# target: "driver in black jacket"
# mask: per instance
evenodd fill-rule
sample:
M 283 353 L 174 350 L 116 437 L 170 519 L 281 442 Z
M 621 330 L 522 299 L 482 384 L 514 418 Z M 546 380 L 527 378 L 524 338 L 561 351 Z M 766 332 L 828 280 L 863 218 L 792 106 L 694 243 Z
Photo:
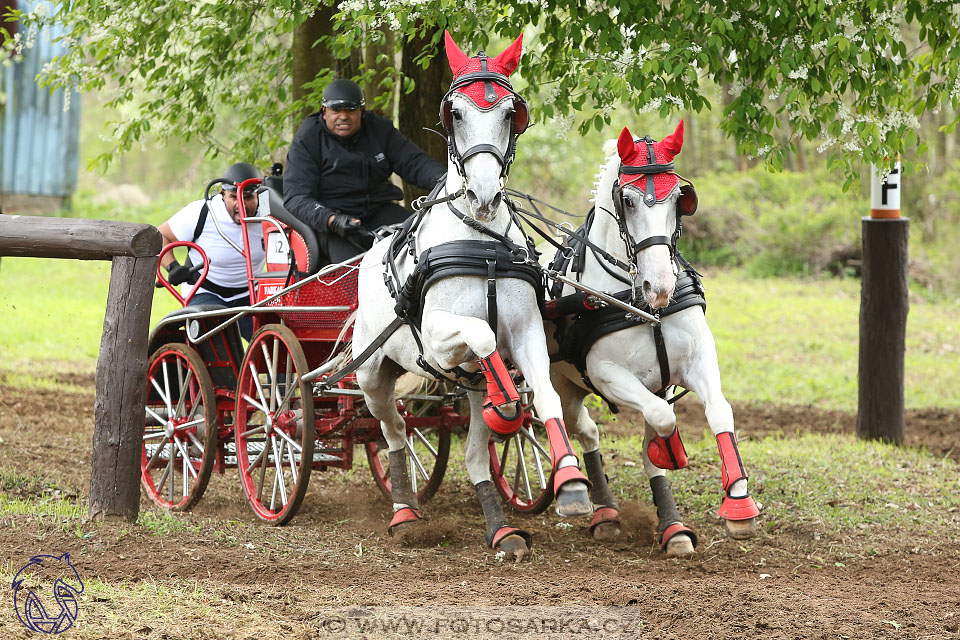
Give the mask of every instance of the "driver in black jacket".
M 348 79 L 337 79 L 324 90 L 321 111 L 307 117 L 295 135 L 288 151 L 283 181 L 284 207 L 316 230 L 321 249 L 332 262 L 341 262 L 370 248 L 374 239 L 370 232 L 381 226 L 403 222 L 411 213 L 396 202 L 403 197 L 402 190 L 389 180 L 395 172 L 405 181 L 424 189 L 432 189 L 446 172 L 445 168 L 396 130 L 388 119 L 364 111 L 364 97 L 360 86 Z

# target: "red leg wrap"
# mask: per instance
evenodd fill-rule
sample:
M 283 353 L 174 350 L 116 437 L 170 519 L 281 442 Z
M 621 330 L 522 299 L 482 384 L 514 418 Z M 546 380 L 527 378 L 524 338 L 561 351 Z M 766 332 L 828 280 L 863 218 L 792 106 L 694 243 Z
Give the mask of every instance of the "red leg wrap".
M 405 523 L 424 519 L 420 511 L 411 507 L 403 507 L 395 512 L 388 528 L 388 534 L 393 535 L 395 528 Z
M 562 486 L 573 480 L 578 480 L 589 487 L 593 485 L 580 469 L 580 462 L 578 458 L 576 465 L 568 465 L 559 470 L 557 466 L 565 456 L 576 456 L 567 437 L 567 430 L 560 418 L 551 418 L 542 424 L 547 431 L 547 439 L 550 443 L 550 455 L 553 459 L 553 468 L 555 472 L 553 478 L 553 491 L 559 491 Z
M 746 471 L 739 453 L 735 434 L 731 432 L 717 434 L 717 441 L 721 459 L 722 483 L 725 495 L 718 513 L 722 518 L 735 521 L 751 519 L 759 515 L 759 510 L 754 500 L 749 494 L 738 497 L 731 497 L 728 492 L 730 487 L 737 481 L 748 478 Z
M 647 451 L 650 461 L 659 468 L 673 470 L 684 468 L 688 463 L 688 458 L 686 453 L 677 428 L 665 439 L 659 435 L 652 439 L 648 445 Z
M 613 523 L 619 525 L 621 524 L 620 512 L 616 509 L 611 507 L 601 507 L 601 508 L 596 509 L 588 530 L 592 532 L 598 525 L 606 523 Z
M 553 464 L 554 468 L 565 455 L 575 455 L 567 435 L 563 421 L 557 418 L 549 418 L 544 424 L 547 434 L 553 460 Z
M 659 544 L 662 550 L 666 550 L 669 541 L 675 536 L 681 533 L 686 533 L 691 539 L 692 544 L 695 548 L 697 544 L 697 537 L 695 533 L 680 522 L 669 525 L 660 536 Z
M 510 436 L 516 433 L 523 424 L 523 412 L 519 404 L 519 395 L 511 376 L 498 351 L 495 350 L 491 355 L 477 361 L 485 377 L 487 384 L 487 395 L 482 411 L 485 422 L 490 429 L 499 435 Z M 511 417 L 504 416 L 500 408 L 508 408 L 515 415 Z
M 748 476 L 739 453 L 736 436 L 733 432 L 724 432 L 716 436 L 721 461 L 722 477 L 722 486 L 725 493 L 732 484 L 741 479 L 747 479 Z
M 566 483 L 572 481 L 581 481 L 588 487 L 593 486 L 579 467 L 579 459 L 577 465 L 569 465 L 559 469 L 557 467 L 562 459 L 566 456 L 575 454 L 570 444 L 563 421 L 557 418 L 550 418 L 544 422 L 551 450 L 552 464 L 554 471 L 554 490 L 558 491 Z

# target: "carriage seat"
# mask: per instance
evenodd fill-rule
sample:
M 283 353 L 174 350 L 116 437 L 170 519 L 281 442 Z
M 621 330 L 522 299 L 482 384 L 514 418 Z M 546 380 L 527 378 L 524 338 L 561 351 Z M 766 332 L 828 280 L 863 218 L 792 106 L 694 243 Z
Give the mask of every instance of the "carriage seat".
M 314 274 L 327 263 L 322 252 L 314 229 L 285 209 L 283 204 L 282 187 L 282 178 L 271 177 L 264 180 L 269 199 L 269 209 L 271 217 L 275 218 L 289 228 L 288 238 L 296 260 L 296 269 L 300 277 L 304 277 Z M 286 259 L 282 265 L 268 259 L 268 271 L 272 271 L 278 267 L 286 271 L 289 263 Z M 271 225 L 265 225 L 264 232 L 267 237 L 265 241 L 269 243 L 269 235 L 271 231 L 276 234 L 276 229 Z

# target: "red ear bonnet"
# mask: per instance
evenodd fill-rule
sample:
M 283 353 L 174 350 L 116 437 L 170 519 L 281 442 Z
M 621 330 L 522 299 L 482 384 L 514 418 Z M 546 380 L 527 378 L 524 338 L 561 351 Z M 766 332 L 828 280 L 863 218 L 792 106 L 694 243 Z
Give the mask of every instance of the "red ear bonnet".
M 465 65 L 470 58 L 459 48 L 452 38 L 448 31 L 444 30 L 445 49 L 449 64 L 454 75 L 456 77 L 458 69 Z
M 683 144 L 684 124 L 682 119 L 674 132 L 659 142 L 652 143 L 654 158 L 650 159 L 647 143 L 642 139 L 635 142 L 627 127 L 623 129 L 618 140 L 618 152 L 623 166 L 641 166 L 651 164 L 667 164 L 673 161 L 674 157 L 680 152 Z M 657 203 L 664 200 L 673 190 L 679 182 L 677 175 L 672 171 L 653 174 L 653 178 Z M 632 185 L 643 191 L 646 180 L 646 175 L 620 173 L 619 178 L 621 186 Z
M 445 43 L 447 56 L 455 81 L 460 77 L 469 73 L 480 72 L 484 66 L 480 57 L 468 57 L 455 43 L 449 33 L 445 30 Z M 522 44 L 522 34 L 503 52 L 494 58 L 486 58 L 486 70 L 506 76 L 512 74 L 517 68 L 521 54 Z M 513 95 L 510 91 L 496 83 L 490 83 L 496 94 L 496 98 L 492 102 L 487 99 L 484 82 L 478 81 L 457 89 L 461 93 L 472 99 L 480 109 L 489 109 L 499 102 L 502 98 Z
M 684 133 L 684 123 L 681 119 L 674 133 L 668 136 L 660 143 L 665 151 L 669 156 L 671 161 L 681 150 L 683 145 Z
M 629 165 L 633 165 L 637 154 L 636 146 L 634 142 L 634 138 L 627 127 L 624 127 L 618 139 L 618 152 L 622 164 Z
M 518 66 L 521 54 L 523 33 L 521 33 L 516 40 L 493 60 L 505 70 L 505 75 L 510 75 Z

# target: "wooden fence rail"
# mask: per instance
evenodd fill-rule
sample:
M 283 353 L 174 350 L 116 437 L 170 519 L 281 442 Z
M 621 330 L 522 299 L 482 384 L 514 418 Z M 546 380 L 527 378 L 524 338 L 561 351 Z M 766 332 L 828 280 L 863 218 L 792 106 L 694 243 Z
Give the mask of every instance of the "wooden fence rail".
M 0 256 L 38 257 L 113 261 L 96 376 L 96 392 L 89 509 L 91 518 L 118 517 L 133 521 L 138 517 L 140 490 L 140 454 L 143 434 L 148 334 L 158 256 L 162 243 L 159 231 L 151 225 L 113 221 L 5 215 L 0 214 Z

